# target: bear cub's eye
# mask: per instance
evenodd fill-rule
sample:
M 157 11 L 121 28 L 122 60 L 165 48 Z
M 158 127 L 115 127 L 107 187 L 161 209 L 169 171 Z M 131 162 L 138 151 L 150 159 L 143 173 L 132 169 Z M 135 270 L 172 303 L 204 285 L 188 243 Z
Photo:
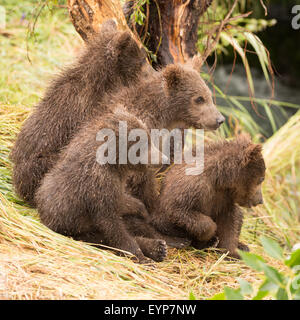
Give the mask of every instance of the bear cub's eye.
M 266 179 L 263 177 L 262 176 L 259 180 L 259 184 L 264 183 L 262 182 Z
M 205 100 L 204 99 L 202 96 L 200 96 L 196 98 L 195 101 L 197 104 L 201 104 L 204 103 Z

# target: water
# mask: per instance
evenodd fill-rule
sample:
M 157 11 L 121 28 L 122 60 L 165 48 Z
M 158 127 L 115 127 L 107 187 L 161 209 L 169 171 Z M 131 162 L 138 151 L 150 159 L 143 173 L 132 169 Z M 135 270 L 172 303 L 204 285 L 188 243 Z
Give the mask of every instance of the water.
M 230 79 L 232 65 L 225 65 L 217 67 L 214 73 L 214 82 L 222 91 L 229 95 L 238 96 L 249 97 L 248 83 L 243 65 L 236 65 L 235 69 Z M 296 104 L 300 106 L 300 90 L 283 84 L 279 77 L 275 78 L 274 100 Z M 258 98 L 270 99 L 272 95 L 272 91 L 263 74 L 257 69 L 251 69 L 255 91 L 255 97 Z M 266 130 L 268 136 L 272 135 L 272 128 L 270 123 L 263 108 L 258 105 L 258 111 L 262 116 L 257 115 L 250 102 L 242 101 L 242 104 L 249 110 L 255 121 Z M 284 108 L 287 114 L 285 117 L 276 107 L 272 106 L 272 110 L 274 110 L 275 118 L 278 127 L 282 126 L 297 110 L 292 108 Z M 217 104 L 226 105 L 223 99 L 217 99 Z M 229 78 L 230 81 L 228 85 Z

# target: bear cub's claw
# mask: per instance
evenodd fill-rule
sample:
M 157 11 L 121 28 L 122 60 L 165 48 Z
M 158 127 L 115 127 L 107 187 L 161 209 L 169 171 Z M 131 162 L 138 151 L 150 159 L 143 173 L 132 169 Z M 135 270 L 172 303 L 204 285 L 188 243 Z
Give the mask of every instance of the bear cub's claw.
M 242 250 L 243 251 L 249 252 L 250 250 L 250 248 L 245 244 L 241 242 L 239 242 L 238 245 L 238 249 Z
M 143 264 L 148 265 L 152 267 L 154 266 L 153 263 L 154 261 L 150 258 L 146 257 L 142 257 L 144 258 L 140 258 L 135 260 L 134 261 L 140 264 Z
M 166 258 L 167 254 L 167 245 L 165 240 L 156 239 L 152 249 L 151 250 L 148 254 L 148 256 L 152 259 L 157 262 L 161 262 Z
M 180 249 L 185 248 L 189 246 L 190 246 L 191 242 L 192 241 L 186 238 L 172 237 L 164 236 L 164 238 L 166 241 L 168 246 L 172 248 L 175 248 Z

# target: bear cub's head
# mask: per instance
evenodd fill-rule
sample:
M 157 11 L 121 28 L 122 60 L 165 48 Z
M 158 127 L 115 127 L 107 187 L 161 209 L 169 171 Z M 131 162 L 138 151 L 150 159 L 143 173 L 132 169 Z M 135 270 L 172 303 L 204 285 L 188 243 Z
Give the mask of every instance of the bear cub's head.
M 106 117 L 105 125 L 112 137 L 112 139 L 106 141 L 106 146 L 110 147 L 109 143 L 113 142 L 112 154 L 115 158 L 115 163 L 122 166 L 119 168 L 126 169 L 137 171 L 145 171 L 149 167 L 160 167 L 163 163 L 169 159 L 162 153 L 160 151 L 156 145 L 152 143 L 149 131 L 144 123 L 140 119 L 129 113 L 124 109 L 122 105 L 117 105 L 113 112 Z M 98 135 L 98 140 L 103 141 L 104 139 Z M 107 131 L 103 134 L 105 135 Z
M 262 146 L 258 144 L 253 144 L 248 136 L 242 135 L 236 139 L 237 147 L 241 148 L 240 149 L 240 156 L 238 160 L 238 165 L 240 168 L 235 188 L 234 195 L 234 200 L 237 204 L 241 206 L 250 208 L 258 205 L 263 203 L 263 199 L 261 187 L 263 182 L 265 178 L 265 171 L 266 169 L 264 160 L 262 154 Z
M 121 81 L 121 84 L 127 86 L 131 85 L 131 82 L 137 79 L 140 75 L 144 66 L 146 65 L 146 53 L 144 49 L 139 47 L 137 43 L 131 35 L 129 31 L 121 31 L 117 29 L 117 26 L 113 18 L 105 21 L 102 25 L 99 33 L 97 33 L 87 41 L 88 49 L 86 53 L 90 59 L 95 59 L 101 63 L 105 63 L 106 73 L 104 76 L 110 76 L 117 75 L 117 79 Z M 109 85 L 114 84 L 115 79 L 110 83 Z
M 169 65 L 163 70 L 164 84 L 164 88 L 175 112 L 177 112 L 187 125 L 200 129 L 215 130 L 226 120 L 217 109 L 213 101 L 211 91 L 203 80 L 200 75 L 201 62 L 200 57 L 196 56 L 184 65 Z

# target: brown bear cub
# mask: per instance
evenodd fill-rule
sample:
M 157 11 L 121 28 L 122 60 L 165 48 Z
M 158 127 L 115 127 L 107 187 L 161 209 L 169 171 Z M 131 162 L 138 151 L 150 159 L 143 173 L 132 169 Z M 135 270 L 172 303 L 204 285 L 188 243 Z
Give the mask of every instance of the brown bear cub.
M 120 103 L 131 113 L 135 115 L 144 122 L 149 129 L 166 129 L 171 130 L 179 126 L 186 128 L 193 127 L 201 129 L 215 130 L 224 122 L 224 118 L 213 103 L 212 94 L 205 82 L 201 77 L 199 73 L 200 60 L 196 57 L 184 65 L 170 65 L 158 72 L 154 72 L 151 77 L 139 82 L 134 88 L 123 88 L 119 95 L 115 98 L 115 104 Z M 144 202 L 149 213 L 153 210 L 157 199 L 156 182 L 153 174 L 148 170 L 145 175 L 132 175 L 127 184 L 129 192 Z
M 141 155 L 143 163 L 131 164 L 127 157 L 127 164 L 119 164 L 119 121 L 126 121 L 128 132 L 133 129 L 141 129 L 147 132 L 146 127 L 140 120 L 126 112 L 123 108 L 117 107 L 115 112 L 97 118 L 84 126 L 61 153 L 57 162 L 54 166 L 44 177 L 36 193 L 35 199 L 41 220 L 44 224 L 54 231 L 64 235 L 73 237 L 74 239 L 108 246 L 130 252 L 137 257 L 138 261 L 142 263 L 151 261 L 145 257 L 158 261 L 162 261 L 166 255 L 166 242 L 162 240 L 131 236 L 123 219 L 128 215 L 141 215 L 146 220 L 148 214 L 142 202 L 125 192 L 126 177 L 130 171 L 141 172 L 145 171 L 148 166 L 144 162 L 150 163 L 151 142 L 145 146 L 147 151 Z M 98 152 L 104 146 L 104 142 L 115 144 L 115 152 L 110 163 L 99 163 Z M 108 130 L 115 133 L 115 140 L 105 140 L 103 135 L 100 139 L 99 134 L 101 129 Z M 134 142 L 128 141 L 128 151 Z M 105 152 L 109 152 L 109 147 Z
M 236 249 L 249 250 L 247 246 L 239 242 L 239 237 L 243 221 L 243 213 L 238 206 L 251 207 L 263 203 L 261 188 L 265 175 L 265 165 L 261 150 L 261 145 L 253 144 L 248 136 L 242 135 L 235 140 L 218 142 L 205 146 L 204 153 L 204 172 L 199 175 L 186 175 L 185 168 L 193 168 L 192 164 L 175 165 L 168 170 L 162 185 L 158 208 L 152 218 L 152 224 L 161 232 L 173 236 L 186 237 L 192 240 L 192 245 L 197 248 L 206 248 L 216 238 L 219 242 L 217 246 L 226 250 L 231 257 L 239 258 Z
M 17 194 L 28 203 L 34 206 L 34 194 L 43 176 L 53 166 L 57 159 L 59 151 L 68 144 L 70 140 L 84 122 L 94 118 L 96 114 L 103 113 L 105 108 L 101 103 L 105 94 L 118 92 L 120 87 L 132 85 L 140 74 L 144 65 L 146 64 L 145 55 L 138 47 L 129 32 L 119 32 L 113 20 L 108 20 L 102 27 L 101 31 L 88 43 L 85 50 L 79 59 L 55 78 L 47 89 L 44 97 L 36 107 L 33 113 L 25 122 L 18 136 L 10 157 L 14 165 L 13 170 L 13 183 Z

